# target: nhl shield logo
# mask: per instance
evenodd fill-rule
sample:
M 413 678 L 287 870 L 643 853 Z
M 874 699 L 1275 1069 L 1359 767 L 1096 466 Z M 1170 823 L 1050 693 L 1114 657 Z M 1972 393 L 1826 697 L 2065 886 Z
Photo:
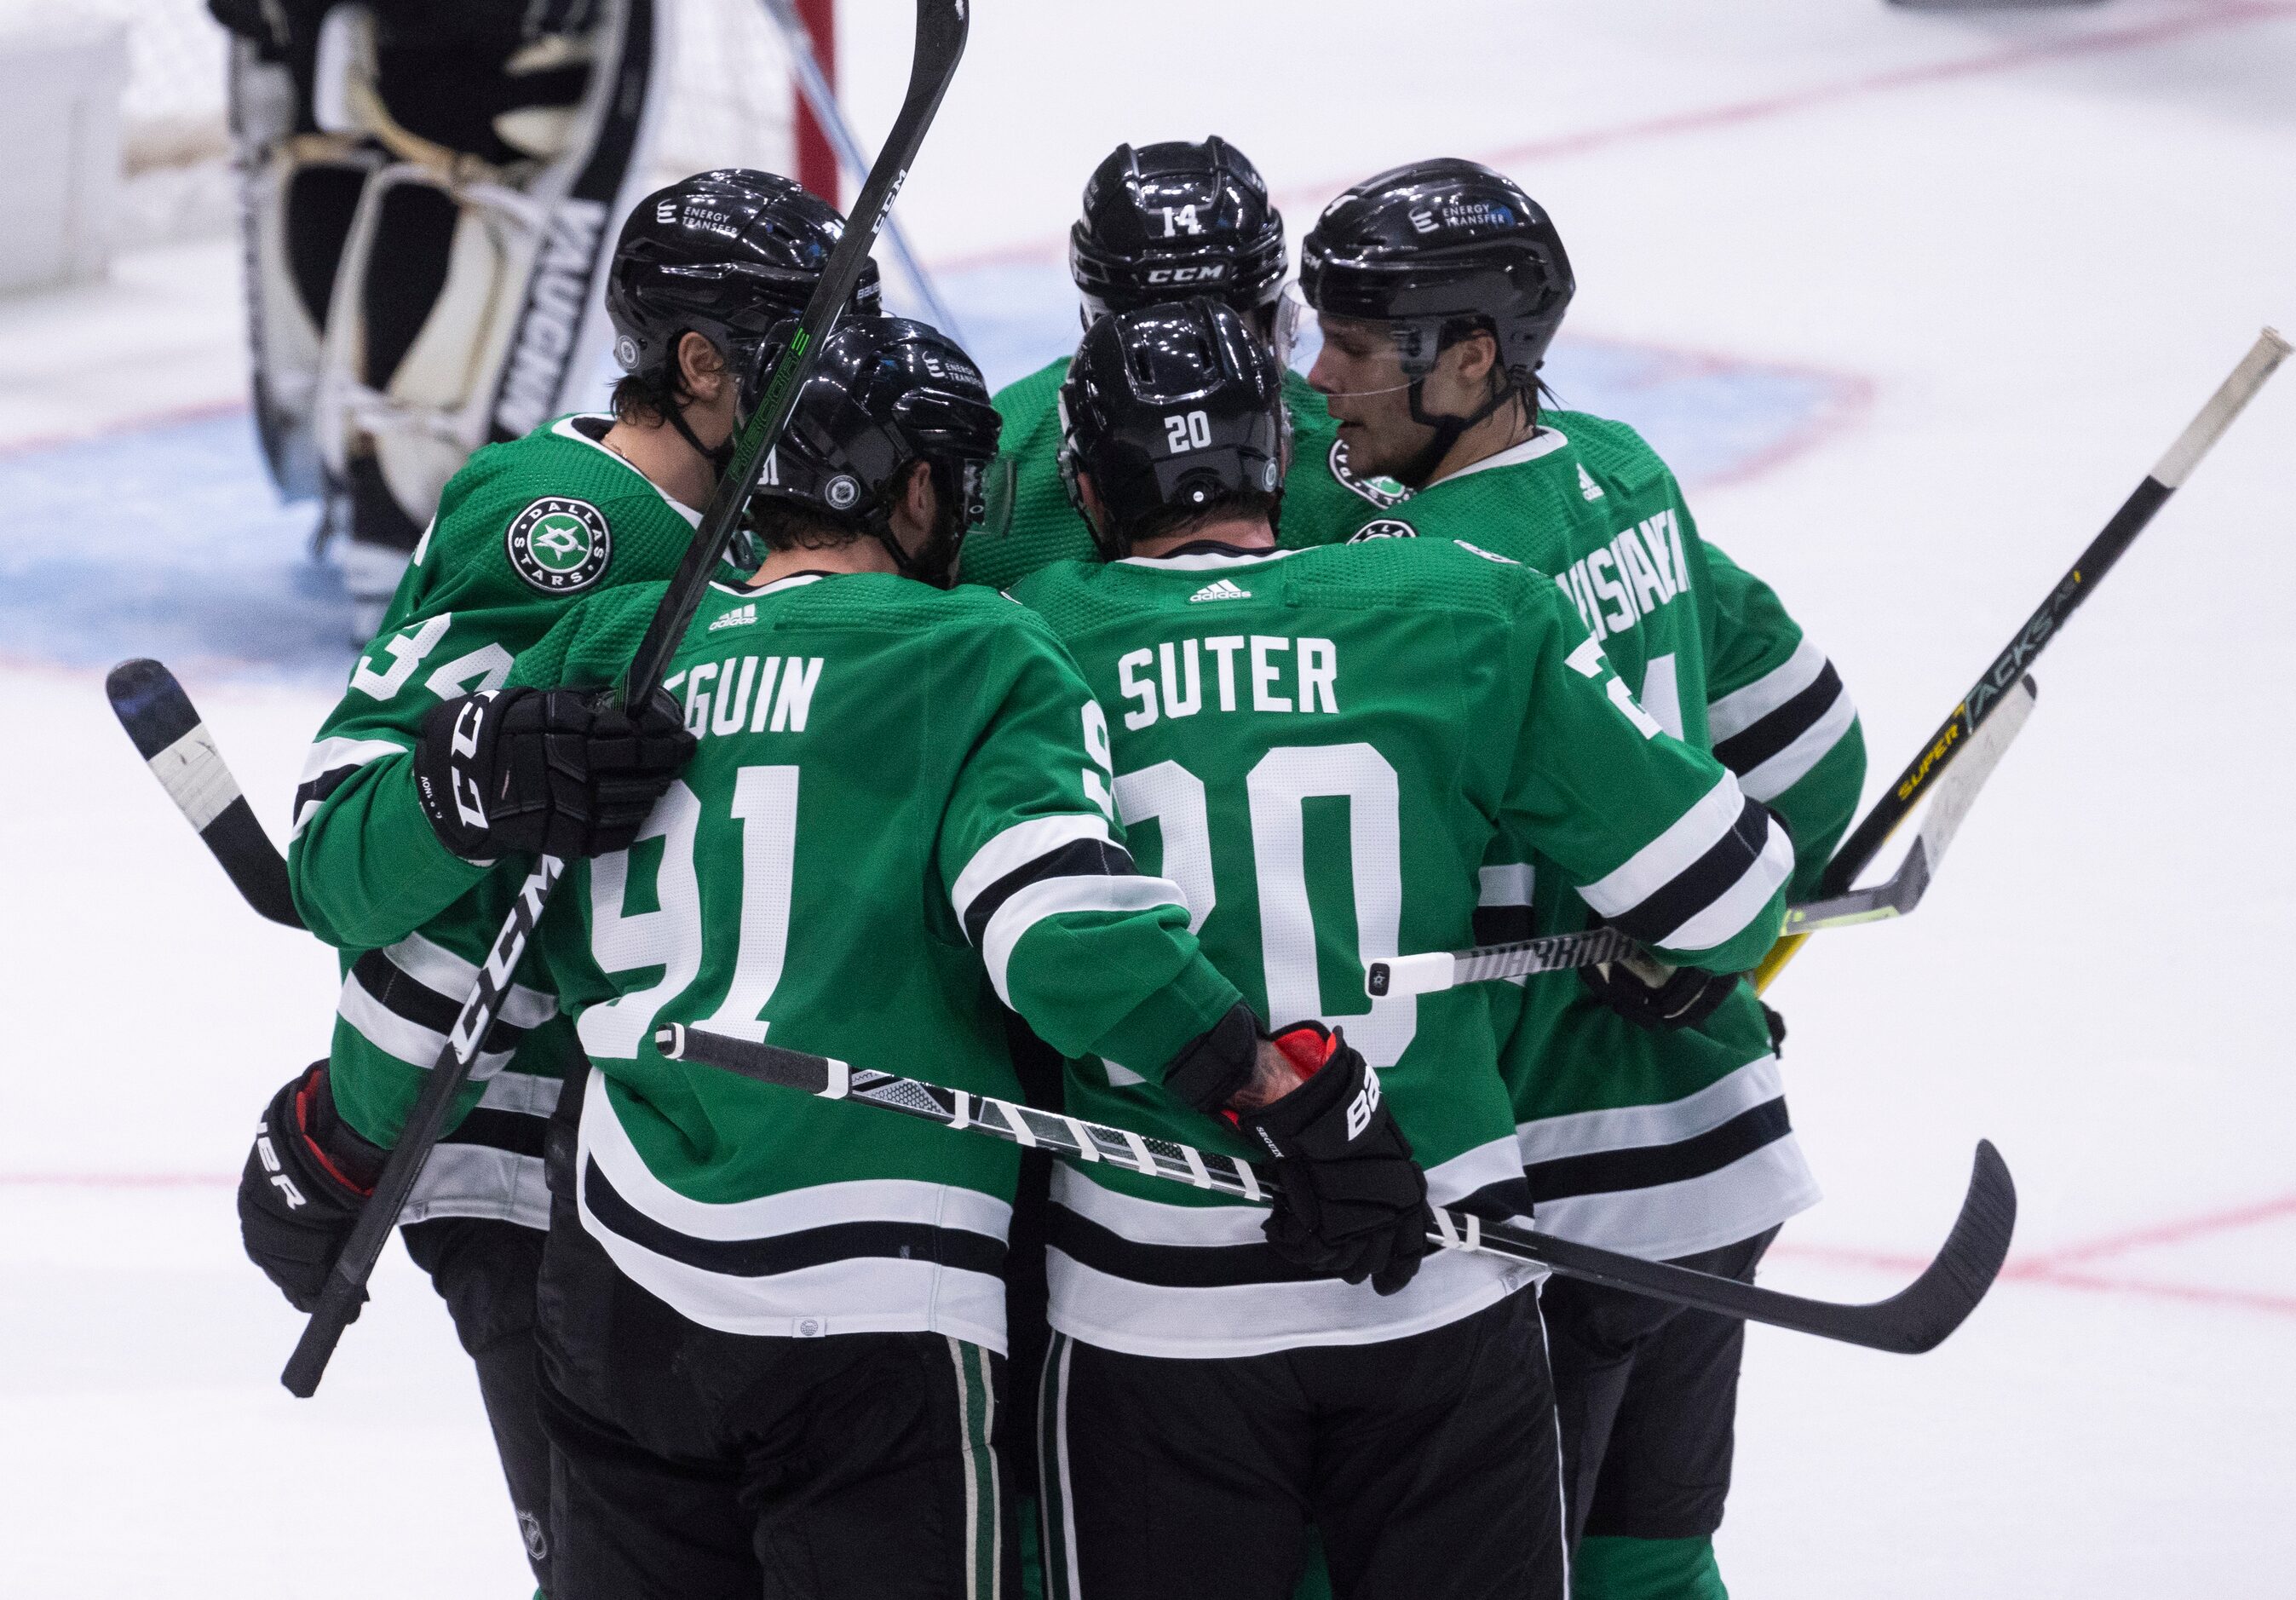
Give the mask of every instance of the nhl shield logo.
M 506 552 L 512 567 L 531 587 L 550 594 L 574 593 L 590 587 L 603 575 L 611 559 L 611 534 L 606 520 L 592 505 L 577 499 L 552 496 L 536 500 L 512 520 L 505 533 Z

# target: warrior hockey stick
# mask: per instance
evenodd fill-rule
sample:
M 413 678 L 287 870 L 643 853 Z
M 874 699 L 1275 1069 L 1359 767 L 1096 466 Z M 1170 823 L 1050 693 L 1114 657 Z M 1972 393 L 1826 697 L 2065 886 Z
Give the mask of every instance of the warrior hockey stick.
M 1879 884 L 1787 908 L 1784 932 L 1800 935 L 1904 916 L 1919 906 L 1946 852 L 1983 785 L 2029 716 L 2038 689 L 2030 676 L 2009 694 L 1971 742 L 1970 752 L 1934 790 L 1919 836 L 1895 874 Z M 1374 961 L 1366 968 L 1366 992 L 1374 998 L 1393 994 L 1437 992 L 1468 983 L 1509 979 L 1622 960 L 1659 967 L 1641 954 L 1641 947 L 1615 928 L 1604 927 L 1578 933 Z
M 1929 1351 L 1956 1330 L 1982 1300 L 2005 1260 L 2015 1221 L 2015 1194 L 2006 1166 L 1990 1143 L 1979 1143 L 1970 1186 L 1944 1249 L 1914 1283 L 1889 1300 L 1861 1305 L 1816 1301 L 1660 1262 L 1652 1262 L 1457 1210 L 1435 1208 L 1430 1237 L 1440 1245 L 1544 1265 L 1558 1272 L 1670 1303 L 1890 1352 L 1913 1354 Z M 1122 1129 L 714 1032 L 674 1024 L 656 1031 L 655 1045 L 667 1059 L 691 1061 L 826 1099 L 849 1099 L 960 1129 L 1261 1202 L 1277 1193 L 1274 1181 L 1243 1161 Z
M 250 907 L 270 921 L 299 929 L 305 926 L 292 902 L 285 861 L 256 818 L 210 734 L 172 673 L 156 660 L 136 659 L 120 662 L 106 677 L 106 693 L 119 720 L 160 783 Z
M 2268 326 L 2201 411 L 1931 736 L 1922 751 L 1839 848 L 1820 880 L 1820 891 L 1829 896 L 1844 894 L 1914 808 L 1928 784 L 1935 782 L 2071 615 L 2203 458 L 2290 352 L 2290 342 Z M 1789 932 L 1775 944 L 1755 972 L 1756 988 L 1765 990 L 1799 950 L 1804 934 Z
M 732 537 L 770 452 L 783 431 L 825 338 L 859 280 L 873 244 L 954 76 L 969 33 L 969 0 L 916 0 L 915 45 L 907 94 L 875 165 L 752 414 L 736 437 L 731 457 L 620 685 L 621 704 L 643 703 L 656 688 Z M 314 1392 L 340 1336 L 365 1297 L 365 1286 L 494 1021 L 565 864 L 545 855 L 529 874 L 413 1107 L 281 1379 L 291 1392 L 306 1399 Z
M 845 173 L 858 179 L 871 166 L 851 128 L 822 67 L 811 35 L 791 0 L 762 0 L 765 7 L 781 31 L 798 78 L 800 89 Z M 915 255 L 898 220 L 889 216 L 884 227 L 884 239 L 924 305 L 934 325 L 962 346 L 963 338 L 955 320 Z

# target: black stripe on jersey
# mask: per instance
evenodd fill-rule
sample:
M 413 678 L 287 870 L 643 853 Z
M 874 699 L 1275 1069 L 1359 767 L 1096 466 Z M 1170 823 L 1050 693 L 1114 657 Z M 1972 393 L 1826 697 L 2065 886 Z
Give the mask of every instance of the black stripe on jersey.
M 1714 747 L 1714 756 L 1734 773 L 1742 776 L 1788 747 L 1795 740 L 1821 720 L 1845 692 L 1841 681 L 1829 660 L 1811 685 L 1778 707 Z
M 1472 928 L 1474 943 L 1479 946 L 1521 941 L 1536 937 L 1532 907 L 1525 905 L 1490 905 L 1477 907 L 1472 914 Z
M 1536 1202 L 1542 1202 L 1584 1195 L 1647 1188 L 1707 1176 L 1785 1136 L 1792 1130 L 1783 1095 L 1749 1109 L 1710 1130 L 1677 1142 L 1559 1158 L 1532 1165 L 1525 1172 Z
M 1294 1266 L 1267 1243 L 1212 1246 L 1152 1245 L 1134 1242 L 1055 1202 L 1048 1210 L 1047 1243 L 1085 1265 L 1132 1282 L 1174 1288 L 1215 1288 L 1272 1283 L 1306 1283 L 1322 1276 Z
M 291 816 L 300 819 L 306 815 L 307 808 L 322 803 L 361 768 L 362 763 L 355 763 L 327 770 L 299 786 L 295 793 Z
M 1267 1243 L 1202 1246 L 1148 1244 L 1133 1241 L 1054 1201 L 1048 1211 L 1047 1243 L 1082 1264 L 1129 1281 L 1169 1288 L 1218 1288 L 1250 1284 L 1313 1282 L 1329 1276 L 1297 1267 Z M 1502 1179 L 1452 1203 L 1454 1207 L 1496 1221 L 1519 1218 L 1531 1212 L 1531 1195 L 1523 1178 Z
M 923 1260 L 948 1268 L 994 1276 L 1002 1274 L 1007 1251 L 1004 1241 L 969 1230 L 916 1223 L 865 1221 L 834 1224 L 756 1239 L 717 1241 L 686 1235 L 642 1213 L 614 1189 L 593 1157 L 584 1170 L 584 1194 L 593 1217 L 613 1232 L 660 1255 L 699 1269 L 729 1276 L 764 1277 L 856 1259 L 887 1258 Z
M 968 940 L 978 948 L 987 927 L 997 910 L 1017 892 L 1035 882 L 1058 877 L 1136 875 L 1137 870 L 1128 850 L 1105 840 L 1082 839 L 1068 842 L 1015 868 L 981 890 L 967 909 L 963 922 Z
M 385 950 L 365 950 L 354 960 L 353 977 L 373 998 L 394 1013 L 431 1031 L 451 1034 L 462 1007 L 462 998 L 447 996 L 420 981 L 390 961 Z M 486 1053 L 494 1054 L 517 1047 L 526 1030 L 498 1018 L 489 1030 L 483 1046 Z
M 1731 889 L 1759 862 L 1771 827 L 1771 814 L 1759 802 L 1748 797 L 1734 826 L 1693 863 L 1636 906 L 1610 917 L 1610 921 L 1644 943 L 1659 944 Z
M 473 1109 L 453 1131 L 442 1136 L 441 1142 L 480 1145 L 539 1159 L 544 1156 L 549 1117 L 482 1106 Z

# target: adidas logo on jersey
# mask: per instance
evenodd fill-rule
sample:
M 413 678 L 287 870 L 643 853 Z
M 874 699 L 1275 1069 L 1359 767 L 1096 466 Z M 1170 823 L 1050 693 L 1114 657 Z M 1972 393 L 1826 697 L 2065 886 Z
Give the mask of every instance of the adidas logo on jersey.
M 1605 496 L 1603 488 L 1591 478 L 1583 464 L 1579 464 L 1577 468 L 1583 499 L 1590 503 L 1602 498 Z
M 713 632 L 724 629 L 754 624 L 757 619 L 754 603 L 746 603 L 723 615 L 709 624 L 708 631 Z
M 1190 596 L 1190 603 L 1215 601 L 1251 597 L 1250 592 L 1240 587 L 1228 579 L 1223 578 L 1205 586 Z

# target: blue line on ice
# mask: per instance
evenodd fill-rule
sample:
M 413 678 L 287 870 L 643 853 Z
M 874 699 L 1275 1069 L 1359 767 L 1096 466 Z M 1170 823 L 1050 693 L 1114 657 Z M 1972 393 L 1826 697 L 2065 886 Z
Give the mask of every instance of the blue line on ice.
M 241 414 L 163 424 L 0 458 L 0 505 L 6 508 L 6 537 L 0 544 L 0 654 L 78 668 L 102 668 L 129 655 L 157 655 L 179 669 L 332 687 L 348 668 L 350 611 L 334 566 L 309 557 L 312 506 L 279 506 L 259 462 L 249 417 Z M 1566 336 L 1556 346 L 1547 373 L 1565 406 L 1620 417 L 1639 427 L 1692 488 L 1742 474 L 1788 453 L 1856 402 L 1854 380 Z M 1057 264 L 976 267 L 945 283 L 991 383 L 1006 383 L 1072 348 L 1077 332 L 1072 287 Z

